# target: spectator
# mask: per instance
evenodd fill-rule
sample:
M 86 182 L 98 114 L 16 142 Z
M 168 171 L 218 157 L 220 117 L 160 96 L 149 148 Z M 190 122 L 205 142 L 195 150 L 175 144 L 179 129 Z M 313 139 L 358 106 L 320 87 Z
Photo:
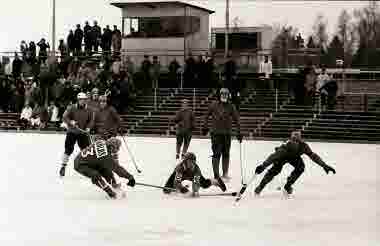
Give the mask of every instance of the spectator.
M 33 101 L 32 97 L 34 86 L 33 88 L 32 83 L 33 77 L 27 77 L 25 83 L 25 104 L 29 104 L 29 105 L 34 102 Z
M 59 42 L 58 50 L 60 51 L 61 59 L 61 61 L 65 60 L 65 59 L 68 54 L 68 48 L 64 42 L 64 40 L 62 39 L 60 39 Z
M 268 89 L 273 90 L 274 88 L 273 81 L 271 80 L 272 72 L 272 63 L 267 55 L 265 55 L 264 59 L 265 60 L 261 62 L 259 66 L 259 73 L 264 75 L 264 78 L 263 78 L 265 85 L 266 89 Z
M 228 88 L 231 92 L 233 94 L 236 92 L 234 83 L 236 79 L 237 72 L 237 68 L 236 63 L 232 57 L 232 55 L 230 51 L 228 54 L 226 63 L 224 65 L 224 71 L 225 83 L 224 87 Z
M 24 107 L 23 108 L 21 113 L 20 118 L 18 121 L 18 125 L 19 123 L 21 127 L 21 129 L 25 130 L 28 126 L 30 123 L 30 122 L 32 115 L 33 110 L 30 106 L 29 103 L 25 103 Z
M 48 42 L 47 44 L 46 41 L 43 37 L 37 44 L 38 47 L 39 45 L 39 62 L 40 64 L 46 62 L 48 54 L 47 53 L 47 49 L 51 47 L 50 46 Z
M 304 87 L 305 87 L 304 104 L 309 106 L 313 105 L 314 96 L 315 92 L 317 76 L 315 71 L 314 67 L 311 67 L 307 73 L 305 78 L 305 82 Z
M 119 57 L 118 56 L 112 64 L 112 73 L 115 74 L 120 74 L 121 66 L 121 61 Z
M 158 85 L 160 73 L 161 67 L 160 63 L 157 56 L 153 56 L 153 61 L 151 69 L 152 77 L 152 88 L 156 88 L 160 87 Z
M 169 67 L 169 75 L 170 87 L 176 88 L 174 87 L 179 87 L 178 77 L 178 73 L 180 66 L 178 62 L 174 56 L 174 60 L 170 62 Z
M 84 33 L 84 39 L 85 49 L 86 55 L 91 55 L 92 48 L 90 47 L 92 46 L 91 39 L 91 26 L 90 26 L 88 21 L 86 21 L 83 29 Z
M 110 29 L 109 25 L 106 25 L 106 29 L 105 27 L 103 33 L 103 38 L 105 43 L 104 44 L 104 51 L 109 52 L 111 51 L 112 41 L 112 31 Z
M 20 52 L 22 53 L 22 57 L 23 61 L 26 61 L 27 59 L 27 54 L 28 46 L 25 40 L 22 40 L 20 46 Z
M 94 25 L 91 29 L 91 41 L 93 48 L 94 52 L 98 52 L 98 48 L 100 44 L 101 40 L 101 29 L 98 25 L 97 21 L 94 21 Z
M 48 108 L 49 122 L 53 124 L 55 125 L 53 126 L 59 127 L 59 124 L 60 120 L 58 114 L 59 114 L 59 110 L 55 102 L 53 101 L 51 101 L 49 106 Z
M 189 57 L 186 59 L 185 63 L 184 72 L 183 77 L 184 75 L 184 86 L 186 87 L 190 87 L 193 85 L 195 78 L 196 66 L 195 61 L 191 53 L 189 53 Z
M 324 66 L 321 71 L 321 75 L 320 73 L 317 78 L 317 82 L 316 91 L 320 94 L 320 98 L 321 102 L 322 110 L 326 110 L 325 109 L 326 106 L 328 93 L 326 88 L 327 82 L 328 84 L 331 79 L 330 76 L 326 73 L 326 69 Z
M 8 79 L 3 79 L 0 83 L 0 110 L 3 112 L 7 112 L 9 111 L 9 107 L 11 98 L 12 91 L 11 93 L 11 87 L 9 82 Z
M 69 55 L 72 54 L 74 54 L 75 48 L 75 39 L 74 35 L 73 30 L 70 30 L 67 38 L 67 43 Z
M 214 74 L 215 67 L 214 60 L 213 56 L 209 56 L 206 52 L 205 70 L 205 79 L 206 83 L 203 83 L 203 86 L 210 88 L 217 88 L 217 86 L 215 82 L 217 81 Z
M 205 72 L 204 73 L 205 66 L 205 62 L 202 55 L 199 55 L 196 61 L 195 68 L 195 81 L 193 83 L 194 87 L 200 87 L 200 86 L 204 80 L 204 76 Z
M 116 25 L 114 25 L 114 30 L 112 32 L 112 47 L 117 56 L 118 55 L 119 55 L 121 49 L 121 45 L 122 37 L 120 29 L 119 31 Z
M 17 79 L 16 82 L 14 93 L 15 103 L 15 108 L 16 112 L 21 112 L 22 108 L 24 104 L 24 100 L 25 92 L 24 82 L 21 80 Z
M 125 56 L 122 61 L 121 70 L 126 71 L 129 77 L 132 78 L 133 78 L 135 72 L 135 68 L 134 64 L 131 60 L 129 56 Z
M 77 23 L 76 28 L 76 29 L 74 33 L 74 45 L 73 43 L 74 49 L 74 53 L 77 57 L 78 56 L 81 54 L 81 49 L 83 38 L 84 35 L 82 30 L 79 23 L 78 25 Z
M 22 65 L 23 63 L 21 59 L 19 59 L 19 57 L 17 53 L 16 52 L 14 53 L 15 57 L 12 63 L 12 74 L 15 79 L 20 77 L 21 75 Z
M 27 62 L 30 64 L 35 64 L 36 62 L 36 45 L 32 40 L 29 44 L 29 46 L 27 52 Z
M 148 55 L 144 55 L 144 59 L 141 65 L 141 70 L 143 78 L 142 77 L 142 82 L 143 82 L 141 87 L 144 89 L 148 89 L 151 88 L 152 85 L 150 73 L 152 65 L 151 61 L 150 60 Z
M 13 73 L 12 68 L 12 63 L 11 65 L 9 57 L 3 57 L 4 63 L 4 75 L 8 77 L 11 77 Z

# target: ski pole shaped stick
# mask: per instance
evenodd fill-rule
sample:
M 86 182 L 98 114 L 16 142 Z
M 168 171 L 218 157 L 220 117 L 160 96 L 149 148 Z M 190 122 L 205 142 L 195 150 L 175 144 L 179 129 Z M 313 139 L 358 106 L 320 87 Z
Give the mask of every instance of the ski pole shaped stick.
M 123 135 L 120 134 L 123 140 L 125 146 L 127 150 L 128 151 L 133 163 L 135 168 L 138 173 L 141 173 L 142 172 L 138 167 L 135 160 L 133 155 L 128 146 L 125 140 Z
M 235 202 L 237 202 L 241 200 L 242 198 L 243 193 L 245 192 L 248 187 L 252 184 L 258 175 L 256 174 L 254 174 L 247 184 L 243 184 L 243 185 L 236 197 Z

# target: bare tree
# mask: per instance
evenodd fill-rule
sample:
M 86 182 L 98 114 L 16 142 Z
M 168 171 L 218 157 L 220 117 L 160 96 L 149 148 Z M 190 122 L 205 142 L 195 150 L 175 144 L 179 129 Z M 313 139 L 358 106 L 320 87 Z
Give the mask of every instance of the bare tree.
M 359 48 L 356 55 L 357 59 L 359 59 L 355 62 L 364 65 L 369 65 L 375 61 L 373 60 L 377 60 L 377 57 L 373 57 L 376 52 L 373 52 L 377 46 L 380 46 L 380 11 L 379 4 L 375 1 L 370 1 L 368 5 L 362 9 L 356 10 L 354 11 L 355 23 L 355 27 L 358 38 L 359 44 Z
M 328 38 L 327 29 L 328 22 L 326 18 L 322 15 L 324 14 L 318 14 L 312 28 L 313 30 L 313 39 L 317 46 L 317 47 L 321 48 L 325 50 L 327 46 L 328 42 Z
M 352 16 L 345 10 L 343 10 L 338 18 L 337 32 L 337 36 L 342 43 L 343 43 L 343 47 L 344 59 L 345 64 L 351 64 L 353 54 L 354 50 L 355 36 L 355 30 L 354 25 L 352 21 Z

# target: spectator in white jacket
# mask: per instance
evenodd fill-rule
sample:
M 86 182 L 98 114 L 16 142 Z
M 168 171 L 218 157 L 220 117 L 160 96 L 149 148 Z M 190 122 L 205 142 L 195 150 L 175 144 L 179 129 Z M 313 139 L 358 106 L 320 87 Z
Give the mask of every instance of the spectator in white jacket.
M 28 126 L 30 124 L 30 120 L 32 116 L 33 109 L 31 107 L 27 101 L 24 106 L 21 113 L 20 118 L 18 121 L 18 124 L 20 124 L 21 128 L 25 130 Z
M 60 120 L 58 116 L 59 112 L 59 110 L 54 101 L 52 101 L 51 100 L 50 105 L 48 108 L 49 117 L 49 121 L 55 125 L 55 126 L 59 127 L 59 122 Z
M 271 80 L 272 70 L 272 62 L 270 61 L 268 56 L 267 55 L 264 57 L 264 61 L 261 62 L 259 66 L 259 72 L 260 74 L 264 74 L 264 79 L 266 80 L 267 84 L 269 87 L 269 89 L 273 90 L 274 88 L 273 81 Z

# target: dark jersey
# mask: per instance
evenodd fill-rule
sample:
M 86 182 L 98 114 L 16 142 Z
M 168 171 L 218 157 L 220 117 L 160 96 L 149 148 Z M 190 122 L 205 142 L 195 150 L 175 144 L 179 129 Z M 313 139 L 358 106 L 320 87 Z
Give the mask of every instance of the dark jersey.
M 235 121 L 238 129 L 240 132 L 240 120 L 239 115 L 234 105 L 230 103 L 225 103 L 218 101 L 214 101 L 216 102 L 211 103 L 205 116 L 204 123 L 204 127 L 207 128 L 209 116 L 212 116 L 211 128 L 211 132 L 215 134 L 231 134 L 232 128 L 232 122 Z
M 174 187 L 178 189 L 180 189 L 183 187 L 181 183 L 183 180 L 187 180 L 192 181 L 197 180 L 199 181 L 202 175 L 201 171 L 198 165 L 196 164 L 195 163 L 193 169 L 187 168 L 184 162 L 182 162 L 176 166 L 175 171 L 175 176 Z
M 118 156 L 117 152 L 113 148 L 113 146 L 109 145 L 106 141 L 102 140 L 97 140 L 89 146 L 80 152 L 75 159 L 75 165 L 85 165 L 91 168 L 91 167 L 96 169 L 97 167 L 101 167 L 109 169 L 117 174 L 121 177 L 128 179 L 132 179 L 132 175 L 127 172 L 124 168 L 119 165 L 118 160 Z
M 195 127 L 195 116 L 192 110 L 190 109 L 180 109 L 176 114 L 174 121 L 177 125 L 177 133 L 191 133 L 192 131 Z
M 117 112 L 115 108 L 112 106 L 107 106 L 107 107 L 103 109 L 99 109 L 95 114 L 94 126 L 97 134 L 103 134 L 109 132 L 114 134 L 115 135 L 117 134 L 117 130 L 120 124 L 120 117 Z
M 320 165 L 325 165 L 325 164 L 317 154 L 313 152 L 307 143 L 303 141 L 298 142 L 290 141 L 290 140 L 278 147 L 276 149 L 275 153 L 271 154 L 263 163 L 265 166 L 269 166 L 271 163 L 276 162 L 288 162 L 296 159 L 301 157 L 304 154 L 308 155 L 310 159 L 311 159 L 315 162 Z
M 77 103 L 67 108 L 63 115 L 63 120 L 68 126 L 70 130 L 73 127 L 70 122 L 72 120 L 76 121 L 79 128 L 81 129 L 92 128 L 93 122 L 93 114 L 90 109 L 89 110 L 87 106 L 83 107 L 79 107 Z

